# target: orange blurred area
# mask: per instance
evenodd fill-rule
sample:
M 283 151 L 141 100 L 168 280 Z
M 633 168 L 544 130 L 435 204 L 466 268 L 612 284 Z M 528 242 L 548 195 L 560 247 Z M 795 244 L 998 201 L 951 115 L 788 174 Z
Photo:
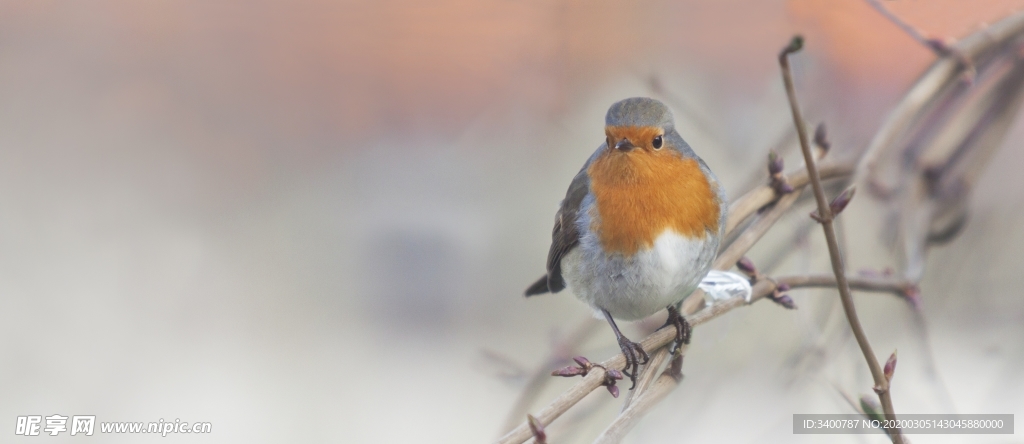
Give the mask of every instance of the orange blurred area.
M 913 77 L 920 71 L 920 66 L 933 59 L 929 51 L 880 14 L 865 1 L 794 0 L 789 2 L 788 8 L 796 22 L 807 27 L 809 35 L 819 37 L 825 56 L 836 64 L 841 72 L 853 77 L 855 81 L 870 84 L 881 83 Z M 966 2 L 961 0 L 907 1 L 879 0 L 884 6 L 927 38 L 936 38 L 952 43 L 958 38 L 984 28 L 985 25 L 1020 10 L 1024 3 L 1013 0 L 998 0 L 979 2 Z
M 509 100 L 524 101 L 547 112 L 565 111 L 566 102 L 620 75 L 654 73 L 664 66 L 697 70 L 732 83 L 744 83 L 744 75 L 766 75 L 775 68 L 771 56 L 790 33 L 807 33 L 809 48 L 833 64 L 850 82 L 906 85 L 932 56 L 862 1 L 796 0 L 785 2 L 712 1 L 564 2 L 491 0 L 487 1 L 446 0 L 425 4 L 413 2 L 326 1 L 234 3 L 230 2 L 96 2 L 74 5 L 52 2 L 9 2 L 2 6 L 8 44 L 34 42 L 43 57 L 47 44 L 75 48 L 79 59 L 54 69 L 80 69 L 84 77 L 106 68 L 123 78 L 107 86 L 136 88 L 121 94 L 148 94 L 151 108 L 164 88 L 165 100 L 179 101 L 191 96 L 215 98 L 238 105 L 262 122 L 286 132 L 337 131 L 365 140 L 377 134 L 408 129 L 453 134 L 484 109 Z M 954 39 L 1021 8 L 1024 2 L 1009 0 L 979 2 L 923 1 L 883 1 L 892 11 L 931 36 Z

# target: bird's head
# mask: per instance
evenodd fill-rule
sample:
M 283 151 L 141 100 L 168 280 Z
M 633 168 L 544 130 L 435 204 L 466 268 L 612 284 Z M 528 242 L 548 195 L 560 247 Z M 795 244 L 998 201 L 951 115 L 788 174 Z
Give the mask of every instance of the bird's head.
M 669 151 L 679 152 L 685 143 L 674 130 L 674 118 L 668 107 L 659 101 L 648 98 L 637 97 L 623 100 L 612 105 L 607 112 L 605 132 L 608 150 L 624 154 L 641 155 L 655 155 Z

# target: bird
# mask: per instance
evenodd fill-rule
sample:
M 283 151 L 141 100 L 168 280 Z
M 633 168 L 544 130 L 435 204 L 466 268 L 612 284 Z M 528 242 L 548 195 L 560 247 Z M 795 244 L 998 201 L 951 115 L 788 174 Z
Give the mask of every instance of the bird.
M 677 131 L 672 111 L 661 101 L 644 97 L 633 97 L 612 103 L 605 116 L 605 139 L 572 180 L 556 214 L 545 274 L 524 292 L 527 297 L 547 293 L 557 293 L 566 288 L 609 323 L 626 360 L 623 370 L 635 387 L 640 365 L 648 363 L 649 356 L 642 346 L 623 335 L 616 322 L 643 319 L 665 308 L 669 313 L 664 327 L 675 325 L 676 335 L 672 349 L 690 341 L 691 327 L 680 313 L 681 301 L 695 290 L 711 268 L 721 242 L 725 225 L 725 191 L 716 176 Z

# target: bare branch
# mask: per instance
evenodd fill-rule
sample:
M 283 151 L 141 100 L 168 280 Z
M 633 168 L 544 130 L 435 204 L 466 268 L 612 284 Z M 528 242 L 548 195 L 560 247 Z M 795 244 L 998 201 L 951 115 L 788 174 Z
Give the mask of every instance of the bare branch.
M 815 159 L 810 146 L 796 95 L 788 58 L 790 54 L 799 51 L 802 45 L 802 39 L 798 36 L 780 53 L 779 60 L 786 90 L 812 187 L 818 206 L 818 220 L 823 228 L 837 285 L 844 310 L 848 321 L 867 362 L 875 382 L 875 390 L 881 400 L 887 419 L 892 420 L 896 419 L 889 390 L 889 385 L 859 321 L 845 273 L 833 223 L 834 216 L 825 195 L 818 172 Z M 895 444 L 903 444 L 903 437 L 898 427 L 889 427 L 888 431 Z
M 605 378 L 605 371 L 601 368 L 596 368 L 569 389 L 558 396 L 550 403 L 533 416 L 544 425 L 547 426 L 590 393 L 601 386 Z M 734 298 L 706 308 L 687 318 L 689 323 L 694 327 L 701 325 L 747 303 L 741 298 Z M 668 344 L 675 339 L 675 331 L 671 329 L 661 329 L 640 341 L 641 346 L 646 350 L 656 350 Z M 532 437 L 528 423 L 524 421 L 497 441 L 502 444 L 519 444 Z M 754 285 L 751 303 L 761 299 L 775 290 L 776 285 L 768 280 L 764 280 Z M 626 363 L 622 354 L 616 354 L 611 358 L 602 362 L 601 365 L 606 368 L 620 368 Z
M 847 282 L 851 289 L 873 292 L 888 292 L 905 298 L 911 303 L 916 305 L 919 290 L 916 284 L 906 280 L 887 277 L 847 277 Z M 834 275 L 800 275 L 788 276 L 773 278 L 778 284 L 786 284 L 792 288 L 807 288 L 811 287 L 826 288 L 837 288 L 837 281 Z
M 855 183 L 867 183 L 874 194 L 883 196 L 891 193 L 893 186 L 877 177 L 878 163 L 884 153 L 900 141 L 906 131 L 914 127 L 915 122 L 923 121 L 925 117 L 944 107 L 951 99 L 948 93 L 952 92 L 960 74 L 966 69 L 957 58 L 943 57 L 934 62 L 928 69 L 915 83 L 878 130 L 858 163 Z M 1024 32 L 1024 12 L 1018 13 L 991 25 L 981 32 L 977 32 L 958 41 L 953 45 L 957 51 L 974 62 L 976 70 L 982 71 L 998 57 L 993 57 L 999 48 L 1012 43 L 1014 36 Z
M 929 37 L 923 32 L 903 20 L 883 5 L 880 0 L 866 0 L 873 8 L 911 37 L 922 45 L 933 51 L 937 56 L 941 57 L 950 54 L 953 41 L 933 37 Z

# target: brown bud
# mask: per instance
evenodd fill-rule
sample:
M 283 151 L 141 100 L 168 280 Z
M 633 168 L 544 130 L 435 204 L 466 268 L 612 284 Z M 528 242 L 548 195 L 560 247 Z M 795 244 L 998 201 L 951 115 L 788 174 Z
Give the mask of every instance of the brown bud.
M 786 294 L 783 294 L 773 298 L 772 300 L 778 304 L 788 309 L 797 309 L 795 303 L 790 296 Z
M 791 40 L 787 46 L 783 48 L 782 52 L 780 54 L 780 58 L 784 58 L 790 54 L 797 52 L 801 50 L 803 46 L 803 37 L 800 35 L 795 35 Z
M 537 444 L 546 444 L 546 435 L 543 424 L 532 415 L 528 414 L 527 417 L 529 426 Z
M 585 357 L 583 356 L 577 356 L 572 359 L 582 368 L 588 368 L 592 366 L 591 362 Z
M 885 377 L 887 381 L 891 381 L 894 374 L 895 369 L 897 362 L 897 354 L 895 350 L 885 363 L 883 371 Z
M 932 37 L 925 40 L 926 45 L 937 52 L 943 55 L 950 52 L 950 48 L 949 44 L 942 39 L 936 37 Z
M 614 385 L 610 385 L 606 386 L 607 389 L 611 395 L 616 399 L 619 395 L 619 390 L 617 386 L 613 384 Z
M 616 369 L 609 369 L 606 373 L 607 377 L 611 379 L 612 380 L 622 380 L 624 377 L 621 371 L 620 371 Z
M 790 290 L 791 288 L 789 284 L 782 282 L 784 283 L 778 283 L 776 287 L 776 291 L 780 293 L 783 293 Z
M 778 155 L 776 151 L 770 150 L 768 158 L 768 168 L 769 174 L 773 176 L 780 173 L 784 170 L 784 162 L 782 157 Z
M 851 186 L 845 190 L 830 203 L 830 210 L 833 217 L 838 216 L 846 207 L 852 199 L 856 191 L 856 186 Z
M 683 360 L 683 356 L 680 352 L 674 355 L 674 356 L 669 366 L 666 370 L 666 373 L 670 376 L 675 379 L 676 382 L 680 382 L 683 377 L 682 370 Z
M 748 257 L 744 256 L 737 261 L 736 265 L 738 269 L 744 273 L 749 275 L 753 275 L 757 273 L 756 267 Z
M 791 193 L 795 190 L 789 183 L 785 181 L 779 180 L 774 183 L 773 186 L 774 191 L 779 194 L 786 194 Z
M 824 153 L 828 152 L 831 146 L 830 142 L 827 137 L 826 127 L 824 123 L 820 123 L 816 128 L 814 136 L 814 141 L 815 145 L 819 147 Z

